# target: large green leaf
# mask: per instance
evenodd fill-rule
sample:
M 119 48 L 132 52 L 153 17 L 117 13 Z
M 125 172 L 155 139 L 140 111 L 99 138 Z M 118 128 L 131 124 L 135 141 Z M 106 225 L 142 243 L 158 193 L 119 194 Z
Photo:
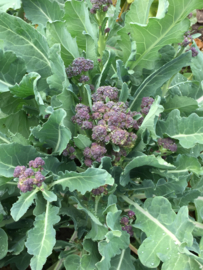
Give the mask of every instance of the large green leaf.
M 148 166 L 157 168 L 165 170 L 170 170 L 174 168 L 175 168 L 175 166 L 171 164 L 166 162 L 165 160 L 158 156 L 159 157 L 155 157 L 154 155 L 144 155 L 133 158 L 129 163 L 128 163 L 124 169 L 124 171 L 121 175 L 120 183 L 124 186 L 130 181 L 130 177 L 129 174 L 131 170 L 142 166 Z
M 20 8 L 21 6 L 21 0 L 1 0 L 0 5 L 0 12 L 5 12 L 10 8 L 14 9 L 15 10 Z
M 58 1 L 54 1 L 46 0 L 47 1 L 41 0 L 23 0 L 23 6 L 25 13 L 26 17 L 34 24 L 44 24 L 42 25 L 46 26 L 47 21 L 52 22 L 52 21 L 61 20 L 64 14 L 59 5 L 57 2 Z
M 49 147 L 53 149 L 53 153 L 59 153 L 61 154 L 66 147 L 71 137 L 71 133 L 69 129 L 65 127 L 63 121 L 66 115 L 66 112 L 62 109 L 58 109 L 52 113 L 47 121 L 42 127 L 38 126 L 32 129 L 32 134 L 43 143 L 47 145 L 47 147 Z
M 1 100 L 0 107 L 1 111 L 6 115 L 3 117 L 1 116 L 2 119 L 8 115 L 15 113 L 19 111 L 23 108 L 23 105 L 26 105 L 26 101 L 22 99 L 14 97 L 13 96 L 10 92 L 0 93 Z
M 80 194 L 85 194 L 88 190 L 89 192 L 93 189 L 97 188 L 106 184 L 108 185 L 112 185 L 114 184 L 114 180 L 110 174 L 104 170 L 103 169 L 93 168 L 89 168 L 84 172 L 79 173 L 75 172 L 70 172 L 66 171 L 65 173 L 59 172 L 57 181 L 53 182 L 52 186 L 58 184 L 62 185 L 62 186 L 64 190 L 67 186 L 69 188 L 71 192 L 75 190 L 77 190 L 82 193 Z
M 95 264 L 101 259 L 101 255 L 99 254 L 98 249 L 97 242 L 94 242 L 90 239 L 85 239 L 83 243 L 83 248 L 90 254 L 87 254 L 83 255 L 81 261 L 81 267 L 82 265 L 83 269 L 94 270 L 95 268 Z
M 180 96 L 176 95 L 171 98 L 168 99 L 166 103 L 163 104 L 165 113 L 169 113 L 171 111 L 175 109 L 178 109 L 181 113 L 181 114 L 185 115 L 189 115 L 193 112 L 198 108 L 198 104 L 196 100 L 192 98 L 185 96 Z
M 156 123 L 160 114 L 161 113 L 162 113 L 164 109 L 163 106 L 160 105 L 161 98 L 158 96 L 157 96 L 152 105 L 149 112 L 144 119 L 143 123 L 142 124 L 138 131 L 137 135 L 140 136 L 146 129 L 149 131 L 152 138 L 155 139 L 157 138 L 156 131 Z
M 82 48 L 84 51 L 86 48 L 86 38 L 82 31 L 84 31 L 90 35 L 93 39 L 95 42 L 95 46 L 97 46 L 97 34 L 96 25 L 91 22 L 89 16 L 89 14 L 86 2 L 82 1 L 78 1 L 72 0 L 74 1 L 67 1 L 65 4 L 65 14 L 63 19 L 66 21 L 66 25 L 67 29 L 73 38 L 77 37 L 77 41 L 78 47 Z
M 26 244 L 27 249 L 29 254 L 33 255 L 35 256 L 31 259 L 31 263 L 30 265 L 33 270 L 41 270 L 46 261 L 46 259 L 52 252 L 52 250 L 56 242 L 55 235 L 56 235 L 55 230 L 53 227 L 53 225 L 59 222 L 60 218 L 58 215 L 59 208 L 51 205 L 47 202 L 46 211 L 46 212 L 36 217 L 34 224 L 34 228 L 28 231 L 28 236 Z
M 22 58 L 26 62 L 27 72 L 36 72 L 40 74 L 42 78 L 46 78 L 47 76 L 51 75 L 51 65 L 48 56 L 49 49 L 48 45 L 44 36 L 43 36 L 35 29 L 29 24 L 17 17 L 9 15 L 6 13 L 0 13 L 0 39 L 3 40 L 5 48 L 8 50 L 12 50 L 18 56 Z
M 0 229 L 0 240 L 1 238 L 0 245 L 0 259 L 1 259 L 5 257 L 8 251 L 8 237 L 4 230 L 1 228 Z
M 56 22 L 50 23 L 47 24 L 47 28 L 46 32 L 47 40 L 49 45 L 52 46 L 56 43 L 60 43 L 61 45 L 61 56 L 63 60 L 66 67 L 71 64 L 74 59 L 79 57 L 80 56 L 77 43 L 76 42 L 76 38 L 73 38 L 68 31 L 65 22 L 57 21 Z M 90 58 L 88 58 L 92 60 L 94 59 Z
M 144 208 L 140 207 L 137 203 L 135 203 L 126 196 L 121 197 L 133 207 L 131 209 L 136 213 L 136 221 L 134 227 L 141 229 L 146 234 L 147 238 L 142 243 L 138 250 L 139 258 L 144 265 L 151 268 L 159 265 L 161 260 L 163 263 L 162 269 L 167 270 L 171 269 L 175 270 L 186 269 L 198 270 L 203 267 L 201 259 L 189 252 L 185 246 L 191 247 L 193 243 L 193 238 L 192 233 L 194 226 L 188 216 L 188 210 L 187 206 L 182 207 L 177 214 L 172 210 L 171 205 L 167 199 L 163 197 L 156 197 L 152 199 L 148 199 L 145 201 Z
M 166 121 L 159 121 L 157 125 L 157 130 L 158 134 L 162 135 L 165 134 L 171 137 L 172 138 L 179 140 L 179 142 L 183 148 L 191 148 L 195 146 L 195 144 L 200 143 L 198 144 L 203 144 L 203 126 L 202 124 L 203 118 L 199 117 L 198 115 L 194 113 L 187 117 L 181 117 L 180 115 L 180 111 L 178 110 L 173 110 L 169 115 Z
M 168 8 L 169 4 L 168 0 L 160 0 L 158 6 L 157 15 L 156 13 L 156 18 L 162 19 L 168 11 Z
M 38 191 L 39 190 L 34 190 L 30 192 L 27 192 L 23 194 L 19 197 L 17 202 L 13 204 L 12 208 L 11 209 L 11 215 L 15 221 L 18 221 L 26 212 L 36 198 L 36 194 Z
M 109 269 L 110 269 L 111 263 L 110 265 L 111 258 L 117 255 L 121 254 L 122 250 L 127 248 L 129 246 L 130 240 L 129 242 L 129 237 L 126 237 L 126 232 L 116 231 L 111 231 L 106 234 L 106 240 L 101 241 L 98 245 L 99 251 L 102 256 L 102 258 L 100 262 L 96 264 L 98 270 Z
M 38 79 L 39 81 L 40 76 L 39 74 L 35 72 L 31 72 L 31 73 L 25 75 L 20 83 L 15 85 L 14 86 L 9 88 L 10 92 L 17 97 L 21 98 L 25 98 L 34 95 L 34 87 L 36 86 Z
M 52 90 L 57 94 L 61 93 L 63 89 L 68 87 L 69 86 L 69 82 L 65 71 L 65 68 L 63 60 L 61 59 L 60 52 L 60 45 L 58 44 L 54 44 L 50 50 L 49 54 L 49 58 L 51 63 L 51 67 L 52 69 L 53 75 L 47 78 L 47 82 L 49 85 L 51 89 L 55 89 L 56 90 Z
M 155 95 L 158 88 L 159 88 L 183 67 L 187 65 L 191 60 L 191 54 L 192 53 L 188 52 L 172 60 L 154 72 L 144 80 L 144 81 L 139 87 L 136 91 L 134 95 L 134 99 L 130 105 L 131 109 L 132 110 L 136 110 L 136 111 L 140 109 L 141 101 L 143 97 L 151 96 Z
M 76 137 L 74 137 L 74 142 L 77 147 L 82 150 L 83 150 L 87 147 L 90 147 L 92 143 L 92 141 L 85 135 L 80 134 Z
M 135 266 L 134 268 L 131 257 L 130 250 L 129 248 L 121 250 L 123 251 L 118 255 L 112 258 L 110 263 L 111 265 L 110 269 L 108 270 L 135 270 Z
M 26 72 L 25 62 L 21 58 L 17 57 L 16 56 L 13 52 L 9 51 L 3 52 L 1 49 L 0 51 L 0 60 L 1 64 L 0 69 L 0 92 L 4 92 L 9 91 L 9 87 L 10 87 L 16 84 L 14 83 L 19 83 L 22 78 Z
M 201 9 L 203 6 L 202 0 L 196 0 L 192 1 L 188 0 L 178 0 L 180 1 L 169 0 L 169 8 L 167 13 L 163 19 L 155 18 L 150 18 L 147 26 L 140 25 L 136 21 L 132 20 L 130 26 L 131 30 L 130 32 L 133 40 L 136 41 L 137 47 L 136 62 L 130 62 L 130 67 L 132 70 L 135 66 L 138 70 L 139 69 L 146 67 L 149 69 L 153 69 L 154 63 L 158 56 L 158 50 L 164 46 L 168 44 L 174 43 L 178 43 L 182 41 L 184 32 L 186 32 L 189 26 L 189 20 L 185 19 L 190 12 L 195 9 Z M 128 30 L 129 26 L 127 26 L 127 33 L 125 27 L 121 30 L 119 34 L 124 35 L 129 32 Z

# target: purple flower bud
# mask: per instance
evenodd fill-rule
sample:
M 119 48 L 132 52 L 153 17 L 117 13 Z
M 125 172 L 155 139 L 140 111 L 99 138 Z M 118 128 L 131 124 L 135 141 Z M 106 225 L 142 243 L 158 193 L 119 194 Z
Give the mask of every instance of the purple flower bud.
M 99 142 L 102 141 L 104 141 L 106 136 L 107 136 L 107 129 L 106 127 L 101 125 L 98 125 L 93 128 L 92 139 L 93 139 Z
M 84 162 L 87 167 L 91 167 L 92 163 L 92 160 L 88 158 L 87 157 L 84 161 Z
M 84 75 L 82 75 L 79 80 L 81 83 L 87 82 L 89 79 L 89 77 Z
M 92 122 L 87 121 L 83 121 L 81 128 L 84 129 L 92 129 L 93 125 Z
M 26 167 L 24 166 L 17 166 L 14 170 L 14 174 L 13 175 L 14 177 L 18 177 L 23 174 L 26 169 Z
M 190 49 L 192 52 L 192 57 L 196 57 L 197 56 L 199 52 L 197 51 L 195 47 L 191 47 Z
M 125 231 L 129 234 L 130 234 L 131 237 L 134 235 L 133 232 L 132 226 L 130 225 L 126 225 L 122 227 L 122 230 Z
M 107 12 L 108 8 L 108 6 L 104 6 L 103 8 L 103 12 Z
M 129 219 L 126 217 L 122 217 L 120 221 L 121 224 L 127 225 L 129 223 Z
M 34 175 L 34 171 L 30 168 L 29 168 L 25 170 L 24 175 L 26 177 L 28 177 Z
M 118 89 L 116 87 L 106 86 L 102 86 L 98 88 L 95 94 L 92 95 L 92 98 L 94 102 L 99 101 L 106 101 L 107 96 L 110 100 L 114 101 L 118 101 Z
M 159 138 L 158 141 L 158 145 L 166 149 L 166 150 L 170 150 L 172 152 L 176 152 L 177 150 L 177 146 L 175 142 L 170 138 Z
M 93 195 L 96 196 L 100 196 L 103 192 L 104 194 L 105 188 L 102 186 L 96 189 L 93 189 L 92 192 Z
M 129 212 L 128 210 L 128 214 L 129 218 L 133 218 L 135 215 L 135 213 L 134 212 L 130 210 Z
M 129 133 L 125 130 L 123 130 L 119 128 L 115 129 L 111 134 L 111 139 L 114 144 L 122 146 L 123 145 L 124 145 L 129 135 Z
M 110 32 L 110 28 L 106 28 L 104 31 L 105 33 L 109 33 Z
M 93 91 L 95 90 L 95 88 L 93 84 L 88 85 L 90 86 L 90 90 Z
M 35 177 L 35 178 L 37 181 L 38 182 L 42 182 L 46 179 L 45 178 L 41 173 L 42 172 L 36 172 Z

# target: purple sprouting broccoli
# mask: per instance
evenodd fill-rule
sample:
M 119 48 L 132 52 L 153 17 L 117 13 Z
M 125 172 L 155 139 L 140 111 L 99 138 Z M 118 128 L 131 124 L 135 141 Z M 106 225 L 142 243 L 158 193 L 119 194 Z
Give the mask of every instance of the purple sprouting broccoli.
M 110 32 L 110 28 L 109 27 L 105 29 L 104 32 L 105 33 L 109 33 Z
M 66 73 L 69 79 L 70 78 L 75 77 L 79 75 L 83 72 L 86 72 L 93 69 L 94 65 L 92 60 L 86 59 L 84 57 L 80 57 L 75 59 L 74 60 L 71 65 L 69 65 L 66 69 Z M 82 82 L 85 81 L 89 80 L 90 79 L 86 76 L 83 77 L 83 75 L 80 77 L 82 78 Z
M 126 142 L 129 135 L 129 133 L 125 130 L 118 128 L 114 130 L 113 130 L 111 134 L 111 141 L 116 145 L 123 146 Z
M 101 158 L 105 155 L 107 151 L 106 148 L 96 143 L 92 143 L 91 147 L 86 147 L 83 152 L 85 158 L 85 162 L 86 166 L 90 167 L 93 164 L 89 164 L 92 162 L 89 161 L 94 161 L 101 162 Z M 89 166 L 87 165 L 91 165 Z
M 184 37 L 184 39 L 182 43 L 180 43 L 178 44 L 184 47 L 186 47 L 193 42 L 193 39 L 191 35 L 190 36 L 190 31 L 186 31 L 188 32 L 185 32 Z
M 131 237 L 134 235 L 133 230 L 131 225 L 126 225 L 122 227 L 122 230 L 128 232 L 126 233 L 130 234 Z
M 17 187 L 24 193 L 28 191 L 32 191 L 34 188 L 39 187 L 43 184 L 42 183 L 45 179 L 41 172 L 43 169 L 43 167 L 42 167 L 45 163 L 43 159 L 39 157 L 38 156 L 35 160 L 31 160 L 29 163 L 29 168 L 27 168 L 24 166 L 17 166 L 14 171 L 14 177 L 18 177 L 19 178 Z
M 100 196 L 104 193 L 105 189 L 105 187 L 103 186 L 98 187 L 100 188 L 94 189 L 91 191 L 94 196 Z
M 92 131 L 93 131 L 92 135 L 92 139 L 93 139 L 99 142 L 105 141 L 105 139 L 107 135 L 107 127 L 103 125 L 98 125 L 94 127 Z
M 195 47 L 190 47 L 192 48 L 188 49 L 192 51 L 192 57 L 196 57 L 198 54 L 199 53 Z
M 97 10 L 103 10 L 101 11 L 105 12 L 107 11 L 109 6 L 112 5 L 112 1 L 110 0 L 91 0 L 91 2 L 93 5 L 91 9 L 90 8 L 90 12 L 93 14 L 96 14 Z
M 120 223 L 124 225 L 128 225 L 129 221 L 130 220 L 126 217 L 122 217 L 120 221 Z
M 95 88 L 93 84 L 88 85 L 90 86 L 90 90 L 93 91 L 95 90 Z
M 75 109 L 76 111 L 76 115 L 72 117 L 72 121 L 75 123 L 76 123 L 84 129 L 92 129 L 93 126 L 91 120 L 90 112 L 90 108 L 87 106 L 80 103 L 78 104 L 77 104 Z
M 175 142 L 170 138 L 159 138 L 158 141 L 158 145 L 160 149 L 159 149 L 161 153 L 166 153 L 168 150 L 172 152 L 176 152 L 177 150 L 177 146 Z
M 74 147 L 68 144 L 66 148 L 63 152 L 63 156 L 69 156 L 70 159 L 75 159 L 76 157 L 74 153 L 76 151 Z
M 135 213 L 134 212 L 130 210 L 129 212 L 128 210 L 128 214 L 129 218 L 133 218 L 135 215 Z
M 89 79 L 89 77 L 84 75 L 82 75 L 79 80 L 79 82 L 84 83 L 88 81 Z
M 141 112 L 143 115 L 147 115 L 150 109 L 152 104 L 153 104 L 154 100 L 153 98 L 149 97 L 143 97 L 141 105 Z
M 103 101 L 105 102 L 107 98 L 112 101 L 118 101 L 118 89 L 116 87 L 106 86 L 102 86 L 98 88 L 95 94 L 92 95 L 92 98 L 94 102 L 99 101 Z

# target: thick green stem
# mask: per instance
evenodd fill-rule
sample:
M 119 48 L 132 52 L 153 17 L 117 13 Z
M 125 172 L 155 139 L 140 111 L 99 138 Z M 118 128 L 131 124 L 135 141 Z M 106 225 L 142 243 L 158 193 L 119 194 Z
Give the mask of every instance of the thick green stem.
M 103 32 L 102 31 L 102 27 L 101 29 L 102 23 L 105 17 L 105 13 L 103 11 L 99 11 L 97 15 L 98 19 L 99 27 L 99 35 L 98 46 L 98 50 L 99 56 L 102 62 L 103 51 L 105 50 L 106 44 L 106 38 Z M 102 69 L 102 64 L 101 62 L 100 69 Z

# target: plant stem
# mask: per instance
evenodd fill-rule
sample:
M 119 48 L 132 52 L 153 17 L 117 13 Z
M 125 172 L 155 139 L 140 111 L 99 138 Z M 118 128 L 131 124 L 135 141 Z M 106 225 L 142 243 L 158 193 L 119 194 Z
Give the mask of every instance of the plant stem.
M 129 244 L 129 247 L 131 250 L 132 251 L 137 255 L 138 255 L 138 250 L 131 244 Z
M 102 33 L 102 31 L 101 27 L 103 20 L 105 17 L 105 13 L 103 11 L 99 11 L 98 14 L 99 31 L 98 49 L 99 56 L 102 61 L 103 52 L 105 49 L 106 43 L 106 39 L 104 33 Z M 100 66 L 100 69 L 102 69 L 102 66 Z
M 95 199 L 95 214 L 97 217 L 98 205 L 101 198 L 101 196 L 96 196 Z
M 63 258 L 59 260 L 53 270 L 60 270 L 63 265 L 63 261 L 64 263 L 65 258 Z M 77 231 L 74 231 L 74 232 L 69 241 L 70 242 L 74 242 L 74 241 L 77 237 Z M 70 249 L 70 247 L 66 247 L 64 251 L 66 251 Z

